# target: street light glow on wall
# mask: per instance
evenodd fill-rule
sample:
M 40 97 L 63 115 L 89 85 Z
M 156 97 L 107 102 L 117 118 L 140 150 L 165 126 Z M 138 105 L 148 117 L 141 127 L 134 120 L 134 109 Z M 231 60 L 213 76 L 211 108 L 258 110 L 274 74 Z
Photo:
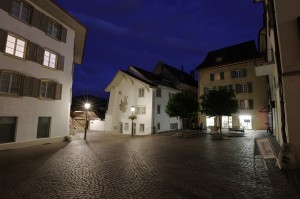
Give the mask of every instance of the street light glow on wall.
M 131 117 L 130 115 L 129 118 L 130 119 L 132 120 L 132 124 L 131 128 L 132 128 L 131 134 L 133 137 L 133 120 L 137 118 L 136 117 L 134 114 L 135 110 L 135 106 L 132 106 L 130 109 L 132 113 Z
M 88 122 L 87 111 L 90 109 L 91 105 L 90 103 L 86 102 L 84 105 L 86 118 L 84 119 L 86 119 L 85 124 L 84 141 L 85 140 L 86 140 L 87 129 L 88 127 Z

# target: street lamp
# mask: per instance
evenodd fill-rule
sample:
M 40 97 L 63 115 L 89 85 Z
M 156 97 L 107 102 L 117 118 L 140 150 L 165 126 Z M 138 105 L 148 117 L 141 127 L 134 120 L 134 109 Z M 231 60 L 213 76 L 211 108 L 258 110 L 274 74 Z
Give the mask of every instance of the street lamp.
M 133 115 L 129 116 L 129 119 L 133 120 L 132 121 L 132 130 L 131 134 L 133 137 L 133 121 L 136 117 L 134 114 L 135 110 L 135 108 L 133 105 L 130 110 L 131 110 L 132 114 Z
M 91 104 L 89 103 L 85 103 L 84 105 L 86 118 L 84 119 L 86 119 L 85 124 L 84 141 L 85 139 L 86 141 L 86 137 L 88 125 L 88 120 L 87 113 L 88 109 L 90 109 Z

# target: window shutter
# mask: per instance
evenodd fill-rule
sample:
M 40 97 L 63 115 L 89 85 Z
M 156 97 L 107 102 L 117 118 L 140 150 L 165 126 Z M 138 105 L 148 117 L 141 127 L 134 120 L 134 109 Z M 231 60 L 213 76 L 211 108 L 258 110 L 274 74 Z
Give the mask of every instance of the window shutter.
M 32 88 L 33 78 L 31 77 L 24 76 L 22 79 L 22 86 L 21 95 L 24 96 L 31 96 L 32 92 Z
M 221 80 L 225 79 L 224 78 L 224 72 L 221 72 L 220 75 Z
M 40 88 L 41 80 L 34 78 L 33 77 L 32 87 L 32 91 L 31 89 L 32 94 L 32 98 L 33 97 L 39 98 Z
M 43 65 L 44 57 L 44 51 L 45 51 L 42 47 L 38 46 L 37 47 L 36 60 L 35 61 L 40 64 Z
M 6 44 L 7 38 L 7 34 L 8 34 L 5 30 L 1 29 L 0 30 L 0 51 L 3 52 L 4 52 Z
M 231 78 L 235 78 L 235 71 L 231 71 Z
M 45 15 L 41 13 L 40 21 L 39 28 L 41 30 L 47 34 L 48 24 L 48 17 Z
M 249 109 L 253 109 L 253 100 L 251 98 L 249 101 Z
M 62 55 L 58 55 L 57 70 L 59 70 L 63 71 L 64 69 L 64 56 Z
M 35 61 L 36 59 L 36 52 L 38 45 L 34 43 L 30 42 L 28 42 L 27 47 L 26 55 L 26 59 L 30 61 Z
M 40 25 L 41 21 L 42 13 L 35 9 L 33 9 L 32 14 L 31 22 L 32 26 L 33 26 L 40 29 Z
M 214 81 L 214 74 L 210 74 L 210 81 Z
M 56 100 L 60 100 L 61 98 L 62 88 L 62 84 L 56 83 L 55 94 L 54 99 Z
M 61 29 L 61 41 L 65 43 L 66 43 L 67 33 L 67 29 L 62 26 Z
M 243 77 L 247 77 L 247 69 L 243 69 L 242 72 L 243 73 Z
M 13 0 L 0 0 L 0 8 L 6 11 L 6 12 L 11 13 L 12 1 Z
M 252 83 L 250 82 L 247 83 L 248 91 L 250 93 L 251 93 L 253 89 L 252 87 Z

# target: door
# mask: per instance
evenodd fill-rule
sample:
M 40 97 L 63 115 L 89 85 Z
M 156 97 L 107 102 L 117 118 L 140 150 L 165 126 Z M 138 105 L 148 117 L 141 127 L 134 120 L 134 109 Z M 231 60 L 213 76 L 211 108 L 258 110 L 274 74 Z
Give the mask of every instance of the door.
M 249 115 L 242 115 L 240 116 L 239 117 L 240 123 L 240 127 L 243 128 L 248 129 L 252 129 L 252 117 Z
M 16 124 L 17 118 L 15 117 L 0 117 L 0 143 L 14 142 L 15 140 L 15 134 Z
M 45 138 L 49 137 L 50 127 L 51 117 L 39 117 L 38 120 L 37 137 L 38 138 Z

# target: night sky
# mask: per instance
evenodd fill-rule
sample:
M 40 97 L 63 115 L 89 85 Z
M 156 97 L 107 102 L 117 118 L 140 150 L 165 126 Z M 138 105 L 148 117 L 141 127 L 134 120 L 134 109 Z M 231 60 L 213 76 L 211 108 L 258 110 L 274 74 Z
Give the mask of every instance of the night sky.
M 263 20 L 262 16 L 263 12 L 262 3 L 256 4 L 251 0 L 56 0 L 56 2 L 86 26 L 88 30 L 83 63 L 75 66 L 73 89 L 73 96 L 88 94 L 107 98 L 108 94 L 104 90 L 118 70 L 126 70 L 131 64 L 151 72 L 157 62 L 161 61 L 179 69 L 183 66 L 185 73 L 193 70 L 201 63 L 209 51 L 251 40 L 257 40 L 259 30 L 262 26 Z

